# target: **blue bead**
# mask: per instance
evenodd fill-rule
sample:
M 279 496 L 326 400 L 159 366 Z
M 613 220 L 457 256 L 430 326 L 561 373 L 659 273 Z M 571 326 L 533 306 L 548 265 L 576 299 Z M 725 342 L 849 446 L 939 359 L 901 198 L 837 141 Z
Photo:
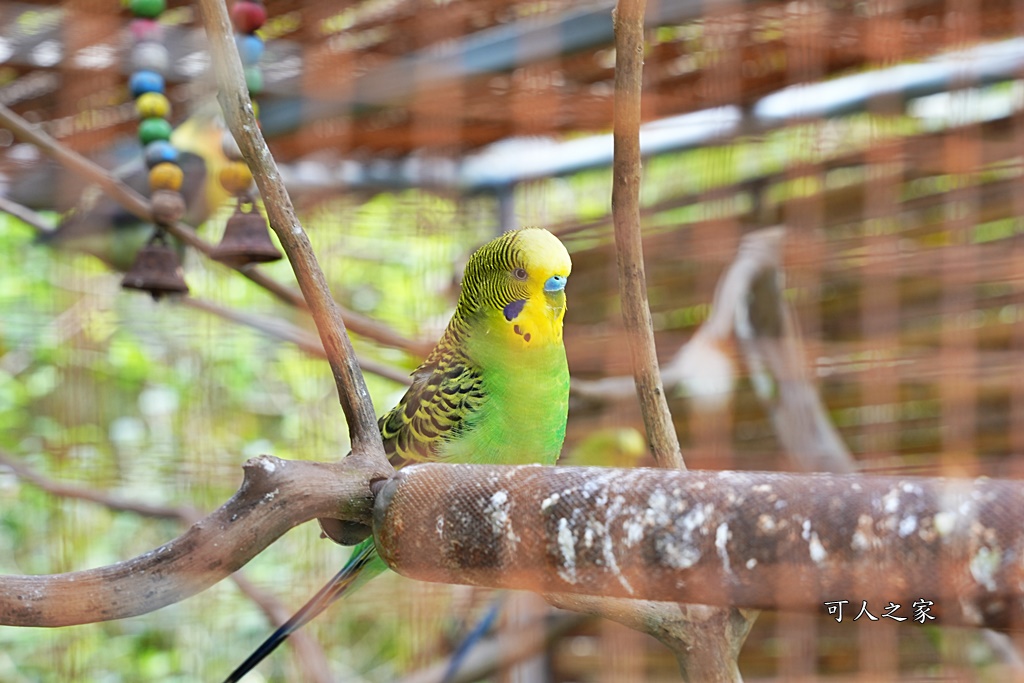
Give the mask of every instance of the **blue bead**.
M 236 35 L 236 43 L 242 63 L 247 66 L 253 65 L 259 62 L 263 55 L 265 46 L 263 40 L 258 36 L 254 34 Z
M 130 77 L 129 82 L 129 89 L 132 97 L 136 98 L 144 93 L 151 92 L 164 93 L 164 79 L 160 74 L 153 71 L 143 70 L 134 72 Z
M 152 168 L 160 163 L 166 162 L 177 163 L 179 158 L 179 152 L 170 142 L 162 140 L 157 140 L 146 145 L 144 152 L 144 156 L 147 167 Z

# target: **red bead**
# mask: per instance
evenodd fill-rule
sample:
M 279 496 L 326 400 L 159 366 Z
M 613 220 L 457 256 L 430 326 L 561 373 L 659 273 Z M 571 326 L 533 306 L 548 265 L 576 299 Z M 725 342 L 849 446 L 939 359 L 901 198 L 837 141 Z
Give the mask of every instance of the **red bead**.
M 163 27 L 155 19 L 137 18 L 130 21 L 130 29 L 135 42 L 151 41 L 158 42 L 163 41 Z
M 250 0 L 240 0 L 235 3 L 231 9 L 231 18 L 234 26 L 237 32 L 245 34 L 251 34 L 261 27 L 266 22 L 267 14 L 265 7 L 261 4 Z

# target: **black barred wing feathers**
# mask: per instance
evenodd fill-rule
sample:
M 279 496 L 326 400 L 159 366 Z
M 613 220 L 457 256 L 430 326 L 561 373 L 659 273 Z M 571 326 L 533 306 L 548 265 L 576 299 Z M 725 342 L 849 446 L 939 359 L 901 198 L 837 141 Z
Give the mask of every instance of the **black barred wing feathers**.
M 442 455 L 441 449 L 445 443 L 458 439 L 460 435 L 472 422 L 474 416 L 486 400 L 480 373 L 466 358 L 446 344 L 450 339 L 443 340 L 414 374 L 412 385 L 396 406 L 378 420 L 385 451 L 392 465 L 398 468 L 409 462 L 439 459 Z

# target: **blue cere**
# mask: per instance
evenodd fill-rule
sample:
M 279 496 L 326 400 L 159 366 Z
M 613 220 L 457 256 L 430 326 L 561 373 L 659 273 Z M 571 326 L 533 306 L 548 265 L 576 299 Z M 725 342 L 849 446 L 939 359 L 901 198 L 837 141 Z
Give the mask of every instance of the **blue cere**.
M 545 292 L 551 293 L 563 291 L 566 285 L 567 276 L 555 275 L 547 279 L 544 285 Z

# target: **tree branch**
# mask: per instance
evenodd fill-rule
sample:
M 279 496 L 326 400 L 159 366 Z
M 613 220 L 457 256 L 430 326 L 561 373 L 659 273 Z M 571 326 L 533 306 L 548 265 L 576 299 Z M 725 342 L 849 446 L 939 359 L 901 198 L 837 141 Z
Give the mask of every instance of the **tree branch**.
M 292 343 L 310 354 L 326 358 L 326 354 L 320 341 L 304 330 L 279 319 L 271 319 L 247 313 L 240 312 L 217 304 L 211 301 L 186 296 L 175 300 L 186 306 L 212 314 L 235 323 L 247 326 L 284 341 Z M 55 230 L 40 214 L 0 196 L 0 210 L 14 216 L 31 227 L 40 235 L 45 235 Z M 364 370 L 406 386 L 410 383 L 408 374 L 396 369 L 371 360 L 359 358 L 359 364 Z M 373 320 L 360 316 L 361 320 L 356 324 L 365 330 L 367 326 L 377 326 L 376 337 L 386 337 L 392 331 Z M 343 313 L 346 319 L 355 314 Z
M 225 4 L 220 0 L 199 0 L 200 12 L 209 42 L 210 55 L 219 87 L 218 98 L 230 129 L 254 177 L 264 201 L 270 224 L 276 233 L 295 273 L 300 288 L 312 314 L 337 385 L 340 402 L 348 423 L 354 457 L 367 460 L 367 464 L 377 470 L 376 476 L 385 477 L 394 471 L 386 458 L 371 399 L 363 378 L 338 305 L 334 300 L 307 236 L 298 220 L 274 160 L 258 128 Z
M 223 306 L 211 301 L 190 296 L 184 296 L 173 300 L 182 305 L 211 314 L 234 323 L 247 326 L 279 340 L 294 344 L 308 354 L 326 359 L 326 354 L 319 339 L 305 330 L 279 318 L 271 318 L 243 312 Z M 364 371 L 369 372 L 402 385 L 410 385 L 409 373 L 360 356 L 358 360 L 360 366 Z
M 17 139 L 34 144 L 66 168 L 94 183 L 129 212 L 145 221 L 152 221 L 149 201 L 99 166 L 66 147 L 39 127 L 26 121 L 4 105 L 0 104 L 0 126 L 10 129 Z M 384 345 L 404 350 L 417 356 L 424 356 L 432 349 L 428 343 L 411 340 L 382 324 L 367 317 L 338 306 L 352 331 Z M 309 310 L 302 293 L 272 279 L 254 265 L 246 265 L 235 270 L 285 303 L 300 309 Z M 209 258 L 214 246 L 199 237 L 191 226 L 181 222 L 164 225 L 172 235 Z M 13 215 L 20 215 L 15 203 L 12 210 L 0 207 Z M 31 225 L 38 228 L 33 221 L 25 220 Z
M 447 680 L 443 678 L 450 662 L 450 657 L 400 679 L 397 683 L 471 683 L 487 678 L 532 656 L 585 622 L 589 617 L 578 614 L 557 614 L 551 619 L 532 623 L 508 633 L 501 633 L 477 645 L 466 657 L 459 669 Z
M 645 0 L 619 0 L 613 14 L 615 50 L 612 207 L 621 305 L 634 380 L 648 439 L 658 466 L 672 470 L 685 470 L 685 465 L 662 384 L 647 293 L 640 219 L 641 156 L 639 135 L 643 78 Z M 598 600 L 591 602 L 592 611 L 640 628 L 658 638 L 672 649 L 680 664 L 681 673 L 695 680 L 740 680 L 735 658 L 752 621 L 728 609 L 717 609 L 647 603 L 617 604 L 613 601 Z M 729 630 L 707 628 L 716 619 L 723 626 L 734 621 L 746 622 L 745 628 Z M 699 631 L 703 636 L 702 647 L 692 647 Z M 691 621 L 689 617 L 699 614 L 701 618 Z
M 726 298 L 733 304 L 728 313 L 751 375 L 754 391 L 770 415 L 779 440 L 791 461 L 805 471 L 851 473 L 856 471 L 856 463 L 835 428 L 807 371 L 807 361 L 792 309 L 783 296 L 782 249 L 786 233 L 783 227 L 774 227 L 751 233 L 744 238 L 736 261 L 720 285 L 720 290 L 735 289 L 737 294 Z
M 847 600 L 856 608 L 862 599 L 880 610 L 891 601 L 902 606 L 901 616 L 909 616 L 914 601 L 929 600 L 937 624 L 1019 628 L 1024 621 L 1024 536 L 1020 532 L 1018 511 L 1024 508 L 1024 489 L 1017 482 L 985 479 L 965 480 L 934 478 L 597 468 L 484 466 L 427 464 L 403 468 L 379 492 L 374 511 L 374 534 L 380 555 L 396 572 L 419 580 L 529 590 L 748 608 L 825 613 L 825 601 Z M 697 621 L 679 620 L 684 628 L 730 622 L 684 606 Z M 696 638 L 665 619 L 650 631 L 668 630 L 679 643 L 694 643 Z M 628 617 L 650 625 L 643 609 Z M 616 611 L 610 602 L 599 613 Z M 732 624 L 733 636 L 746 632 Z
M 729 680 L 742 681 L 738 666 L 739 652 L 756 618 L 756 612 L 751 614 L 741 609 L 725 609 L 704 605 L 604 597 L 567 593 L 553 593 L 545 596 L 548 602 L 557 607 L 613 620 L 635 630 L 650 634 L 668 647 L 674 654 L 684 679 L 688 681 Z M 691 655 L 695 651 L 703 651 L 705 655 L 698 657 Z
M 1024 540 L 1016 513 L 1024 507 L 1024 489 L 1012 481 L 928 478 L 520 466 L 514 467 L 433 464 L 408 466 L 387 482 L 377 496 L 372 518 L 380 556 L 400 574 L 422 580 L 527 590 L 823 613 L 825 600 L 866 600 L 873 606 L 900 603 L 905 617 L 916 600 L 927 599 L 938 624 L 1017 628 L 1024 620 Z M 71 574 L 0 577 L 0 625 L 59 626 L 136 616 L 188 597 L 234 571 L 290 527 L 343 506 L 344 518 L 367 524 L 372 497 L 364 476 L 346 460 L 331 465 L 261 456 L 247 463 L 245 483 L 228 503 L 197 523 L 178 539 L 127 562 Z M 664 619 L 652 632 L 674 626 Z
M 651 316 L 648 304 L 640 223 L 639 196 L 641 161 L 639 139 L 644 42 L 643 27 L 646 0 L 620 0 L 613 15 L 616 51 L 613 141 L 614 146 L 612 205 L 622 311 L 637 392 L 648 437 L 654 456 L 660 466 L 681 470 L 685 466 L 660 379 Z
M 0 196 L 0 211 L 10 214 L 32 228 L 36 233 L 40 237 L 48 235 L 56 231 L 52 223 L 36 212 L 3 196 Z
M 46 576 L 0 576 L 0 624 L 18 626 L 63 626 L 112 620 L 143 614 L 190 597 L 230 575 L 292 527 L 318 517 L 335 517 L 363 524 L 369 524 L 373 497 L 365 470 L 349 459 L 333 464 L 283 460 L 270 456 L 261 456 L 246 462 L 244 482 L 236 494 L 216 511 L 194 523 L 183 535 L 159 548 L 124 562 L 96 569 Z
M 195 523 L 200 517 L 198 511 L 189 506 L 162 506 L 126 499 L 93 489 L 71 485 L 45 477 L 8 454 L 0 452 L 0 466 L 7 467 L 19 478 L 56 497 L 89 501 L 113 510 L 130 512 L 141 516 L 164 519 L 171 519 L 187 525 Z M 323 650 L 316 641 L 305 632 L 301 631 L 293 635 L 291 642 L 297 665 L 303 671 L 303 680 L 319 683 L 331 683 L 330 673 Z M 249 580 L 242 572 L 238 571 L 230 577 L 242 593 L 255 603 L 276 627 L 282 624 L 290 617 L 290 611 L 272 595 Z
M 0 452 L 0 465 L 9 469 L 20 479 L 31 484 L 44 491 L 58 497 L 88 501 L 116 511 L 127 511 L 143 517 L 176 520 L 186 524 L 191 524 L 198 520 L 201 516 L 197 510 L 188 506 L 168 506 L 127 499 L 107 493 L 54 480 L 40 474 L 17 459 L 4 452 Z
M 754 391 L 772 419 L 776 433 L 788 457 L 801 469 L 808 471 L 847 473 L 856 471 L 856 464 L 834 427 L 806 367 L 807 361 L 791 306 L 783 298 L 782 250 L 786 232 L 781 226 L 749 232 L 742 240 L 736 257 L 718 282 L 708 319 L 662 368 L 660 373 L 666 392 L 682 391 L 695 403 L 720 403 L 727 401 L 733 389 L 735 368 L 725 349 L 737 339 L 753 378 Z M 607 377 L 596 380 L 573 379 L 572 390 L 580 398 L 599 401 L 626 398 L 634 391 L 629 377 Z

